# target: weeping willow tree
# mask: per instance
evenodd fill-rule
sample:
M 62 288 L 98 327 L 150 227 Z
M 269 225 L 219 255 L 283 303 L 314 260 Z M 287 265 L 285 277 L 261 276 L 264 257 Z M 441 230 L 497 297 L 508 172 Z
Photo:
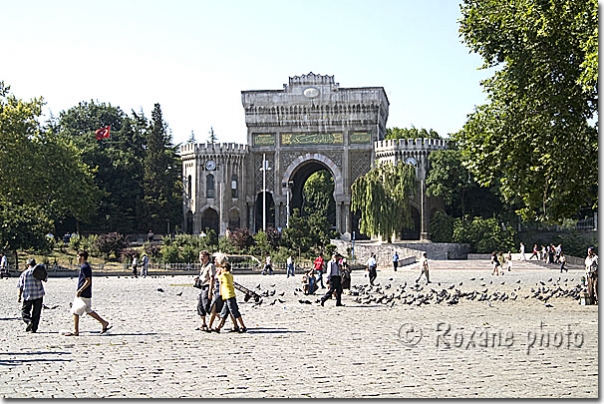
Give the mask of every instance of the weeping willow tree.
M 363 176 L 356 179 L 352 186 L 352 209 L 361 213 L 360 226 L 360 231 L 366 235 L 379 236 L 383 239 L 390 241 L 391 237 L 403 228 L 411 228 L 413 224 L 410 211 L 409 198 L 413 196 L 415 188 L 415 168 L 411 165 L 400 162 L 395 166 L 391 164 L 383 164 L 376 167 Z

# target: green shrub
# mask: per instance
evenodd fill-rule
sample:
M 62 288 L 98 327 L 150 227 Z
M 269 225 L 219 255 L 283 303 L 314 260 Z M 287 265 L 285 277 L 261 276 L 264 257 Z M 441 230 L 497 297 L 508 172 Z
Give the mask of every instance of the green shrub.
M 127 248 L 130 245 L 124 236 L 116 232 L 112 232 L 98 236 L 94 241 L 95 250 L 96 250 L 103 256 L 109 259 L 112 253 L 117 260 L 121 255 L 123 249 Z
M 472 221 L 467 218 L 459 219 L 455 219 L 452 242 L 457 243 L 469 243 L 472 251 L 476 253 L 489 253 L 495 251 L 506 251 L 514 249 L 514 242 L 515 232 L 511 226 L 502 227 L 496 218 L 485 219 L 480 217 L 475 217 Z

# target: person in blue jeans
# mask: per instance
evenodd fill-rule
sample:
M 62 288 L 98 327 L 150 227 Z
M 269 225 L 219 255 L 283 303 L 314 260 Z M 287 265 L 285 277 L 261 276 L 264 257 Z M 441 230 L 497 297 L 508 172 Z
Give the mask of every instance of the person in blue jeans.
M 295 271 L 293 259 L 291 255 L 287 258 L 287 277 L 289 278 L 290 274 L 291 276 L 295 276 L 294 270 Z

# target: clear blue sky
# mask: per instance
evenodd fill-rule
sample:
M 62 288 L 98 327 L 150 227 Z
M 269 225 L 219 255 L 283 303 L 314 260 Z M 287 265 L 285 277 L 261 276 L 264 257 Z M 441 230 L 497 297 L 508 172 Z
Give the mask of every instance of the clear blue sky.
M 46 116 L 66 110 L 80 102 L 94 100 L 118 106 L 127 113 L 143 110 L 149 118 L 155 103 L 160 103 L 166 121 L 172 131 L 174 143 L 187 141 L 193 129 L 198 142 L 206 141 L 211 125 L 221 142 L 247 142 L 241 96 L 241 90 L 282 89 L 289 77 L 309 73 L 333 75 L 341 87 L 383 86 L 390 100 L 388 127 L 432 128 L 442 135 L 458 131 L 474 108 L 486 99 L 478 82 L 493 73 L 479 69 L 482 61 L 461 43 L 458 32 L 459 4 L 451 0 L 281 0 L 213 1 L 195 0 L 46 1 L 37 0 L 19 1 L 2 0 L 0 79 L 10 86 L 13 94 L 23 99 L 41 96 L 47 101 Z

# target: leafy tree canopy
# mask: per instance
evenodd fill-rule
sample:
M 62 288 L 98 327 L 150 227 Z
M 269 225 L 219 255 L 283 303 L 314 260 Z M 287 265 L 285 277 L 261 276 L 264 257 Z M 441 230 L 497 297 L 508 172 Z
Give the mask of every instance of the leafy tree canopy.
M 525 219 L 535 219 L 551 222 L 559 222 L 566 217 L 572 217 L 581 207 L 597 205 L 598 161 L 598 137 L 597 118 L 598 96 L 597 53 L 598 31 L 597 0 L 576 1 L 508 0 L 465 0 L 461 6 L 460 32 L 463 42 L 484 60 L 483 68 L 497 67 L 493 77 L 482 82 L 489 103 L 476 108 L 461 131 L 455 135 L 468 163 L 468 168 L 482 186 L 498 186 L 507 203 L 520 206 L 517 212 Z
M 427 130 L 423 128 L 422 129 L 418 129 L 413 126 L 410 128 L 401 128 L 395 127 L 391 128 L 387 128 L 385 139 L 414 139 L 418 138 L 437 139 L 441 139 L 440 135 L 435 131 L 431 129 Z
M 81 154 L 75 145 L 67 138 L 50 130 L 44 130 L 39 123 L 43 102 L 42 98 L 26 101 L 20 100 L 10 93 L 10 88 L 0 81 L 0 173 L 0 183 L 5 191 L 0 194 L 0 247 L 7 247 L 14 250 L 33 247 L 43 247 L 46 233 L 51 230 L 54 222 L 68 215 L 84 220 L 92 215 L 95 211 L 99 194 L 94 182 L 91 170 L 81 162 Z

